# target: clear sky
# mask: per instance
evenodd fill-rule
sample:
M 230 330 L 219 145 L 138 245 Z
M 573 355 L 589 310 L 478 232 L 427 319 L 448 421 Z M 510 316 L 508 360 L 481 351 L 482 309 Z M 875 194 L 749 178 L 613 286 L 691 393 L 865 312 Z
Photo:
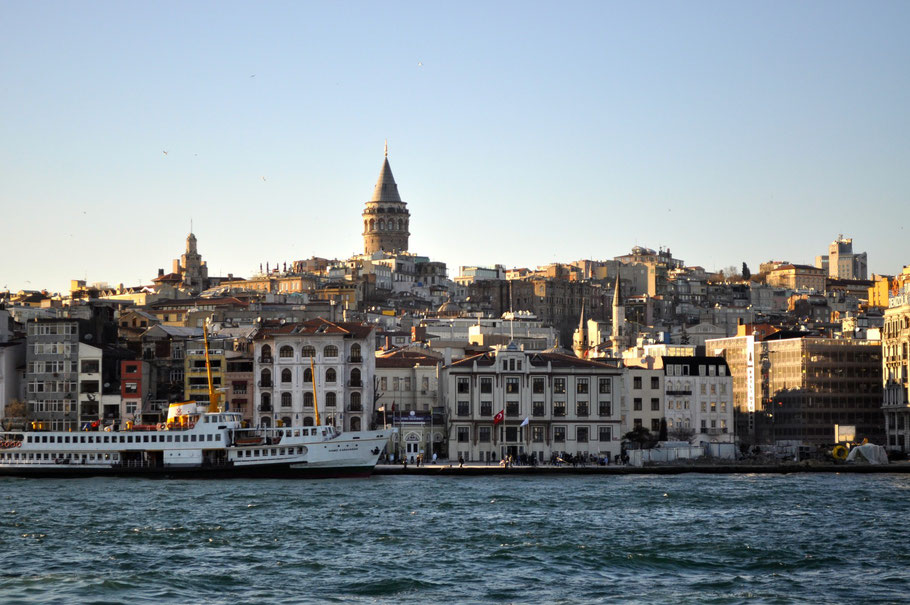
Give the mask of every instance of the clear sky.
M 604 259 L 625 253 L 634 245 L 670 248 L 676 258 L 710 269 L 774 259 L 810 264 L 840 232 L 854 239 L 854 250 L 868 252 L 870 271 L 893 274 L 910 262 L 910 47 L 910 2 L 403 2 L 0 2 L 0 8 L 0 209 L 4 243 L 0 257 L 0 288 L 66 290 L 70 279 L 146 284 L 183 251 L 191 220 L 211 275 L 250 275 L 262 263 L 321 256 L 342 258 L 362 251 L 360 213 L 378 176 L 385 138 L 400 193 L 411 211 L 411 250 L 446 262 L 453 277 L 461 264 L 528 266 L 585 258 Z

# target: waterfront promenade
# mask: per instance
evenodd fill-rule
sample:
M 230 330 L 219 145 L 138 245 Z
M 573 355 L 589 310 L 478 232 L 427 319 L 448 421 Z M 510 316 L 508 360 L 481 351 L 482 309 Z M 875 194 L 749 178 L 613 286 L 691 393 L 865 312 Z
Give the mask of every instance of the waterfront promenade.
M 513 475 L 527 476 L 560 475 L 673 475 L 688 473 L 725 474 L 779 474 L 802 473 L 910 473 L 910 463 L 904 462 L 883 465 L 808 462 L 798 463 L 766 464 L 734 463 L 724 464 L 699 463 L 645 466 L 615 465 L 600 466 L 596 465 L 576 466 L 568 465 L 554 466 L 550 465 L 502 467 L 498 464 L 466 463 L 460 467 L 458 463 L 438 462 L 434 464 L 423 464 L 419 467 L 411 463 L 405 467 L 399 464 L 376 465 L 373 475 L 460 476 L 480 476 Z

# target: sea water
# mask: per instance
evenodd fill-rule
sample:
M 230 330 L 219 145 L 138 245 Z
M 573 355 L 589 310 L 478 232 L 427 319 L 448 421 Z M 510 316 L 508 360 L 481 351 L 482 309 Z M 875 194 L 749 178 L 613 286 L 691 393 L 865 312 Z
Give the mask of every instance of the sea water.
M 692 476 L 625 476 L 461 477 L 389 476 L 358 480 L 288 481 L 178 481 L 126 479 L 43 480 L 0 479 L 0 599 L 1 603 L 192 603 L 257 604 L 312 602 L 536 602 L 787 603 L 910 602 L 910 476 L 817 474 Z

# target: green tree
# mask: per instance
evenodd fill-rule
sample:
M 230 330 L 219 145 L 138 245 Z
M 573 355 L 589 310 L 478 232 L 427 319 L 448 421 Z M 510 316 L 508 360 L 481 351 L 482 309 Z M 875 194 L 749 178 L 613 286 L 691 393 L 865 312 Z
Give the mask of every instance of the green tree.
M 668 441 L 668 433 L 666 419 L 662 417 L 660 424 L 658 439 L 660 441 Z
M 749 268 L 748 267 L 746 262 L 742 262 L 742 276 L 744 280 L 749 280 L 751 276 L 751 272 Z
M 623 440 L 629 443 L 638 446 L 632 449 L 650 449 L 656 442 L 656 441 L 650 431 L 642 425 L 636 425 L 633 430 L 627 433 L 623 436 Z

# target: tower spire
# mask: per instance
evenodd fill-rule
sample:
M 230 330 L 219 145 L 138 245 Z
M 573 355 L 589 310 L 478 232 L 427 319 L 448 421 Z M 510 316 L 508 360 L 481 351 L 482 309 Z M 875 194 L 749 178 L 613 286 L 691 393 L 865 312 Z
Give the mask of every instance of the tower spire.
M 387 139 L 385 139 L 384 152 L 384 157 L 387 158 L 388 156 L 388 144 Z

